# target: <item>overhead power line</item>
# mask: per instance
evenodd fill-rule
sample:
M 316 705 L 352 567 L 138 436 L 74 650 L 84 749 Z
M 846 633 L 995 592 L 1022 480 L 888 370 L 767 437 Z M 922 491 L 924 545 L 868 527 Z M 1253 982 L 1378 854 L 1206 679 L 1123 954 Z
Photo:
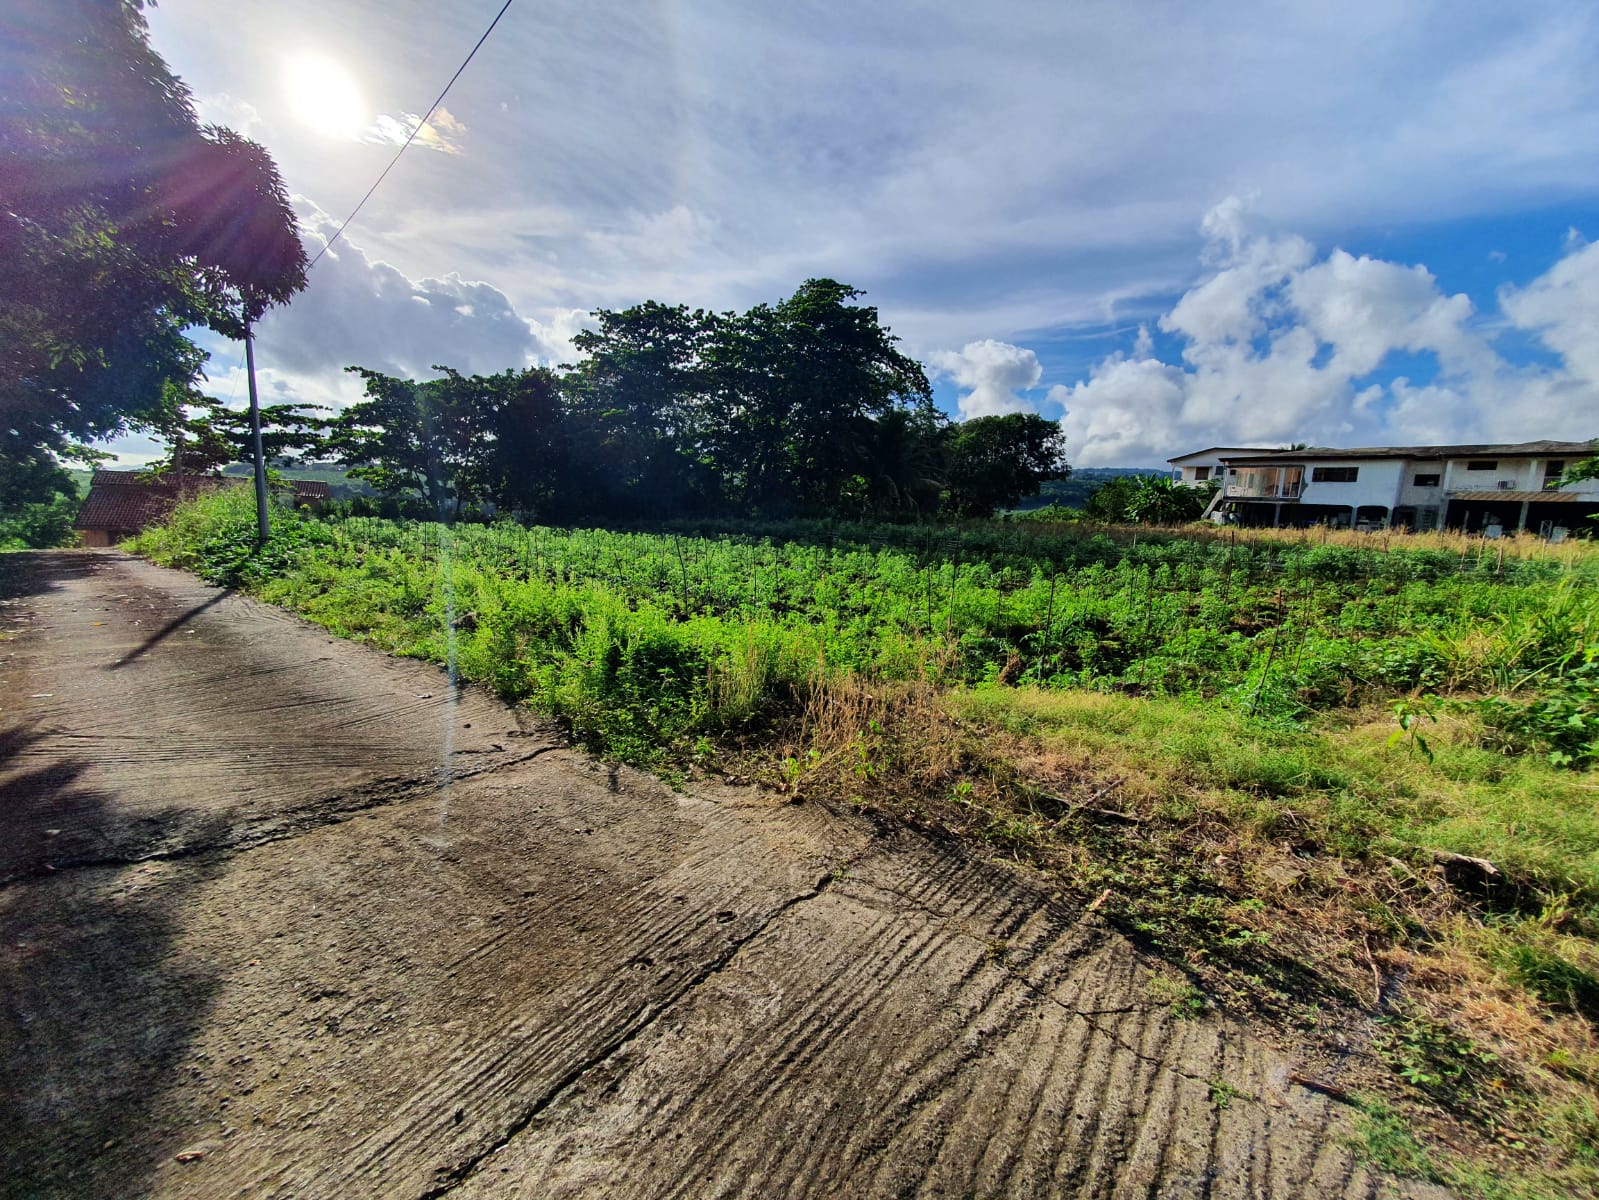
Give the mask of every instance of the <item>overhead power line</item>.
M 499 11 L 422 118 L 416 124 L 405 141 L 374 182 L 327 242 L 310 261 L 307 270 L 314 266 L 338 240 L 392 170 L 442 103 L 455 83 L 487 40 L 514 1 L 506 0 Z

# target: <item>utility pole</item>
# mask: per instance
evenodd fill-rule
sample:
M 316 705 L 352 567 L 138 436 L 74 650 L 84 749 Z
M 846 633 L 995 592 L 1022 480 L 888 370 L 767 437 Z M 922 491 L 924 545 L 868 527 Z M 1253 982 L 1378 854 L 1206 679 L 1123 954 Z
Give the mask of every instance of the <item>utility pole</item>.
M 258 543 L 264 546 L 270 536 L 267 488 L 253 349 L 253 332 L 251 319 L 247 310 L 245 316 L 245 341 L 254 465 L 254 475 L 257 509 Z

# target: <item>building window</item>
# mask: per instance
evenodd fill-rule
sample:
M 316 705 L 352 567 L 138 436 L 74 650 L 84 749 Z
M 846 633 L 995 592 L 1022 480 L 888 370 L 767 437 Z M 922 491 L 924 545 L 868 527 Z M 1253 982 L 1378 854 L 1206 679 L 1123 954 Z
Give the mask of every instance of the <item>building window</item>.
M 1413 481 L 1413 486 L 1420 488 L 1427 488 L 1440 486 L 1441 480 L 1441 474 L 1415 474 Z
M 1467 471 L 1496 471 L 1498 465 L 1497 460 L 1468 460 L 1466 467 Z
M 1330 483 L 1353 482 L 1357 481 L 1358 473 L 1358 467 L 1330 467 L 1312 467 L 1312 483 Z
M 1543 490 L 1549 491 L 1558 490 L 1564 469 L 1564 460 L 1547 460 L 1544 467 Z
M 1195 481 L 1205 481 L 1209 480 L 1211 468 L 1207 466 L 1195 467 L 1195 472 L 1194 477 Z

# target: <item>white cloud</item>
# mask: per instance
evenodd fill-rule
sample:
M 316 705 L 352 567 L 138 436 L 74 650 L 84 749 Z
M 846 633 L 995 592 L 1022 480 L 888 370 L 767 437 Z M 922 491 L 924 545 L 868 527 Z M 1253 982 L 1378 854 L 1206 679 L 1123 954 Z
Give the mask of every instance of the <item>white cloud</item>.
M 1501 308 L 1518 328 L 1535 332 L 1550 349 L 1561 355 L 1570 371 L 1599 389 L 1599 243 L 1588 244 L 1579 240 L 1568 242 L 1572 250 L 1544 275 L 1522 289 L 1506 288 L 1500 295 Z M 1599 426 L 1599 412 L 1593 419 Z
M 505 19 L 449 95 L 449 113 L 471 129 L 471 155 L 419 154 L 391 176 L 358 223 L 365 247 L 410 276 L 488 278 L 520 304 L 596 307 L 652 298 L 720 309 L 785 295 L 809 275 L 830 275 L 865 288 L 908 345 L 951 347 L 984 337 L 1016 343 L 1038 329 L 1092 316 L 1106 295 L 1179 289 L 1192 269 L 1192 217 L 1218 196 L 1247 193 L 1278 226 L 1326 240 L 1339 229 L 1413 228 L 1432 219 L 1523 211 L 1556 196 L 1587 205 L 1595 193 L 1590 148 L 1599 136 L 1599 93 L 1587 85 L 1599 38 L 1599 9 L 1580 0 L 1444 7 L 1428 0 L 1315 0 L 1151 7 L 1101 0 L 1020 6 L 1003 21 L 958 0 L 903 5 L 700 3 L 593 7 L 564 1 Z M 164 1 L 151 15 L 155 44 L 199 93 L 244 97 L 285 134 L 271 144 L 292 187 L 342 211 L 368 186 L 439 74 L 439 54 L 461 37 L 453 7 L 413 0 Z M 384 146 L 337 144 L 284 121 L 280 54 L 303 40 L 346 65 L 389 122 Z M 694 216 L 689 240 L 624 242 L 635 222 L 681 211 Z M 1242 203 L 1212 219 L 1218 244 L 1243 250 Z M 1249 318 L 1213 294 L 1217 319 Z
M 938 373 L 948 376 L 960 390 L 959 412 L 962 419 L 1024 411 L 1037 411 L 1037 405 L 1020 394 L 1037 387 L 1042 377 L 1042 368 L 1034 351 L 991 339 L 967 343 L 960 351 L 938 351 L 929 356 L 930 363 Z
M 1247 209 L 1230 199 L 1207 216 L 1205 259 L 1217 269 L 1178 300 L 1159 326 L 1182 339 L 1181 366 L 1156 359 L 1151 339 L 1142 330 L 1131 354 L 1113 353 L 1094 367 L 1085 381 L 1051 388 L 1049 398 L 1066 408 L 1064 422 L 1074 461 L 1084 465 L 1152 463 L 1200 445 L 1300 441 L 1336 445 L 1591 437 L 1599 423 L 1599 246 L 1579 245 L 1527 287 L 1502 291 L 1501 308 L 1513 326 L 1535 332 L 1561 360 L 1558 366 L 1516 366 L 1500 355 L 1465 295 L 1445 295 L 1428 269 L 1335 251 L 1319 261 L 1305 240 L 1249 231 Z M 1436 376 L 1419 384 L 1408 378 L 1368 379 L 1400 352 L 1434 356 Z
M 382 114 L 378 115 L 370 128 L 361 135 L 360 140 L 376 144 L 402 146 L 415 134 L 412 146 L 452 155 L 460 154 L 467 127 L 441 105 L 423 125 L 419 114 L 402 112 L 398 117 Z
M 286 306 L 271 311 L 260 321 L 259 350 L 282 368 L 300 374 L 335 371 L 352 364 L 408 376 L 428 374 L 434 364 L 445 364 L 470 373 L 487 373 L 557 360 L 570 352 L 569 331 L 525 319 L 504 293 L 490 283 L 453 274 L 415 280 L 387 262 L 372 260 L 348 233 L 312 268 L 307 289 Z M 337 224 L 327 214 L 311 205 L 301 212 L 306 245 L 313 254 L 327 242 Z
M 1323 261 L 1294 273 L 1287 289 L 1289 304 L 1295 316 L 1320 343 L 1335 347 L 1334 369 L 1355 378 L 1373 371 L 1392 350 L 1433 350 L 1446 370 L 1466 368 L 1480 352 L 1479 342 L 1464 328 L 1472 313 L 1472 304 L 1466 295 L 1443 296 L 1433 275 L 1423 266 L 1407 266 L 1363 256 L 1357 258 L 1339 248 Z
M 194 106 L 201 123 L 224 126 L 253 139 L 260 140 L 267 131 L 267 124 L 258 109 L 252 104 L 226 92 L 194 96 Z
M 469 373 L 490 373 L 537 364 L 552 365 L 576 359 L 571 338 L 593 320 L 585 309 L 551 309 L 542 321 L 525 318 L 502 292 L 490 284 L 453 275 L 412 279 L 390 264 L 372 259 L 346 234 L 312 270 L 309 287 L 286 306 L 269 311 L 258 324 L 256 342 L 259 393 L 263 404 L 296 402 L 337 411 L 362 398 L 362 381 L 343 369 L 356 364 L 403 377 L 432 378 L 435 363 Z M 241 346 L 203 333 L 198 340 L 212 354 L 204 391 L 237 409 L 245 406 L 247 394 Z M 324 244 L 337 224 L 325 213 L 301 200 L 304 237 L 312 254 Z M 124 438 L 116 447 L 136 455 L 148 453 L 148 448 Z

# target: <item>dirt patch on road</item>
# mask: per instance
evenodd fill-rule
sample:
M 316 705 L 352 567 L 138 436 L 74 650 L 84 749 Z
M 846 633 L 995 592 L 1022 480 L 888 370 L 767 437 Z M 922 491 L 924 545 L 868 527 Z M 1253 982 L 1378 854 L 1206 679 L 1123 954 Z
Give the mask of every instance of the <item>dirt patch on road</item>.
M 0 618 L 0 1006 L 0 1192 L 7 1196 L 1238 1196 L 1365 1196 L 1396 1191 L 1364 1171 L 1344 1141 L 1348 1109 L 1291 1079 L 1306 1065 L 1214 1014 L 1182 1019 L 1155 978 L 1163 971 L 1101 922 L 1040 885 L 943 845 L 749 789 L 711 787 L 686 794 L 563 748 L 548 730 L 425 667 L 337 641 L 277 611 L 115 554 L 66 553 L 5 558 Z M 1339 1063 L 1315 1065 L 1333 1083 Z

